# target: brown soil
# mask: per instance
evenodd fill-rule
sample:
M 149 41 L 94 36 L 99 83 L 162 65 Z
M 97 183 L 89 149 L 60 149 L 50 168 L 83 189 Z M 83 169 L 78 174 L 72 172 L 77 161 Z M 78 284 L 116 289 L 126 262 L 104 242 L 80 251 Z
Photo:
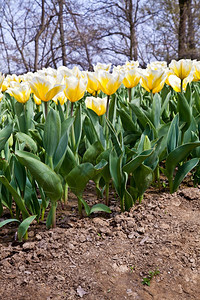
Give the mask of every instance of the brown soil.
M 89 218 L 78 219 L 77 214 L 77 204 L 71 195 L 70 206 L 64 210 L 59 209 L 57 229 L 47 231 L 44 224 L 32 224 L 29 230 L 29 242 L 18 244 L 12 241 L 16 230 L 15 225 L 4 227 L 0 232 L 0 299 L 17 300 L 43 300 L 58 299 L 113 300 L 131 299 L 146 300 L 156 299 L 167 300 L 185 300 L 200 299 L 200 233 L 199 228 L 200 222 L 199 203 L 200 193 L 198 188 L 183 188 L 173 195 L 166 193 L 157 193 L 152 189 L 145 196 L 141 205 L 137 205 L 128 213 L 120 213 L 118 203 L 112 194 L 112 214 L 108 216 L 104 214 L 96 214 Z M 154 271 L 159 270 L 160 274 L 152 278 L 149 286 L 141 284 L 143 279 L 150 271 Z M 89 185 L 85 198 L 89 201 L 94 200 L 93 186 Z

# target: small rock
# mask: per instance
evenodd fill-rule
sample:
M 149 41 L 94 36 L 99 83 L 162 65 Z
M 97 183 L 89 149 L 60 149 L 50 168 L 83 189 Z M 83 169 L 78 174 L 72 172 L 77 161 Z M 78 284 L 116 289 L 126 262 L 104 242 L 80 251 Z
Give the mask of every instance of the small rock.
M 145 228 L 143 227 L 139 227 L 138 226 L 137 231 L 139 234 L 144 234 L 145 232 Z
M 42 241 L 42 236 L 40 234 L 36 234 L 36 240 L 40 241 L 41 239 Z
M 127 226 L 128 228 L 132 228 L 136 226 L 134 225 L 136 225 L 134 221 L 127 221 Z
M 86 237 L 84 235 L 80 235 L 79 237 L 79 241 L 82 243 L 86 241 Z
M 109 226 L 109 224 L 105 221 L 100 218 L 97 218 L 97 217 L 93 219 L 93 222 L 97 225 L 101 226 L 102 227 Z
M 31 250 L 35 248 L 35 242 L 25 242 L 23 245 L 23 249 L 26 250 Z

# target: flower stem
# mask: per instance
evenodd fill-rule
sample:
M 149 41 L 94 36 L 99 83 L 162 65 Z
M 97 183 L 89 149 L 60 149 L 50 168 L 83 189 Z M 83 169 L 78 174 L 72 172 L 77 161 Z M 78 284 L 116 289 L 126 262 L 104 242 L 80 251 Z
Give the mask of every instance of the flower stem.
M 52 201 L 51 206 L 52 204 L 52 228 L 55 228 L 56 226 L 56 211 L 57 203 L 58 202 Z
M 107 95 L 107 99 L 106 112 L 106 116 L 108 119 L 109 115 L 109 105 L 110 95 Z

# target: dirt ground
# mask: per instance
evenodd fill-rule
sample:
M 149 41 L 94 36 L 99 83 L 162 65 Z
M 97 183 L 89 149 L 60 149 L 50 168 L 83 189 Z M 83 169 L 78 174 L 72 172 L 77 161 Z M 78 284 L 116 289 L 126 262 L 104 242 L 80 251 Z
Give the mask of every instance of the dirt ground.
M 16 229 L 13 225 L 4 227 L 0 232 L 0 299 L 17 300 L 43 300 L 78 299 L 82 298 L 86 300 L 120 300 L 124 299 L 143 300 L 185 300 L 200 299 L 200 200 L 200 190 L 196 188 L 183 188 L 173 195 L 166 192 L 159 193 L 153 188 L 146 193 L 142 204 L 134 206 L 130 212 L 120 213 L 119 204 L 111 192 L 111 206 L 112 214 L 109 215 L 98 213 L 89 218 L 80 219 L 77 215 L 77 202 L 71 194 L 69 206 L 64 209 L 58 208 L 58 217 L 57 228 L 53 230 L 47 230 L 44 224 L 33 224 L 29 229 L 29 240 L 24 243 L 13 242 Z M 87 190 L 85 196 L 89 203 L 94 200 L 94 188 L 91 184 Z M 147 280 L 150 286 L 142 284 L 143 278 L 148 278 L 149 272 L 160 273 Z

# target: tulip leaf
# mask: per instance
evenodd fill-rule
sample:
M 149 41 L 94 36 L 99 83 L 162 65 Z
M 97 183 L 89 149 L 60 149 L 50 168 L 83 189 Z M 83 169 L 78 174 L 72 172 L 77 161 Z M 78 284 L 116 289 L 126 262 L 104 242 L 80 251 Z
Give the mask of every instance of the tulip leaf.
M 141 165 L 143 161 L 153 153 L 155 149 L 149 149 L 144 151 L 140 154 L 134 158 L 129 162 L 125 165 L 123 167 L 123 171 L 127 173 L 128 174 L 132 173 Z
M 22 164 L 28 168 L 31 174 L 38 183 L 43 189 L 45 193 L 50 199 L 52 201 L 56 201 L 62 197 L 63 191 L 61 180 L 60 178 L 51 168 L 32 156 L 28 156 L 30 154 L 24 151 L 16 151 L 16 155 L 18 159 Z
M 24 215 L 26 217 L 30 216 L 29 215 L 29 214 L 24 204 L 24 202 L 20 196 L 17 192 L 8 181 L 5 176 L 1 175 L 0 178 L 0 180 L 9 191 L 12 195 L 14 199 L 15 202 L 20 210 Z
M 30 151 L 37 152 L 37 145 L 35 141 L 28 135 L 24 133 L 20 132 L 17 132 L 16 136 L 19 141 L 19 142 L 24 144 L 24 148 L 28 148 Z
M 100 203 L 93 205 L 91 209 L 90 210 L 90 214 L 94 212 L 100 212 L 100 211 L 104 212 L 111 213 L 111 211 L 109 207 L 104 204 Z
M 7 126 L 0 131 L 0 151 L 4 149 L 6 142 L 10 136 L 12 132 L 13 128 L 12 124 L 8 124 Z
M 134 204 L 133 199 L 130 193 L 125 189 L 124 200 L 125 210 L 127 211 L 131 210 L 130 209 L 133 205 Z
M 127 131 L 129 131 L 133 133 L 138 133 L 138 130 L 135 124 L 128 113 L 123 110 L 118 110 L 118 112 L 120 116 L 124 130 Z
M 171 192 L 172 193 L 174 193 L 178 188 L 181 183 L 188 173 L 189 172 L 198 164 L 199 160 L 199 158 L 194 158 L 186 162 L 181 166 L 179 167 L 174 179 L 173 184 L 173 188 Z
M 81 105 L 79 105 L 76 110 L 75 114 L 74 125 L 75 144 L 75 151 L 79 150 L 78 149 L 79 144 L 81 139 L 82 131 L 82 112 Z
M 66 181 L 66 178 L 70 171 L 78 165 L 78 164 L 77 160 L 74 154 L 70 148 L 68 147 L 63 161 L 61 166 L 59 170 L 60 173 L 64 178 Z
M 1 221 L 0 224 L 0 228 L 7 224 L 12 222 L 16 222 L 20 223 L 21 222 L 17 219 L 6 219 L 8 220 Z
M 19 187 L 20 191 L 23 191 L 24 193 L 25 189 L 27 176 L 26 175 L 26 171 L 23 165 L 19 163 L 19 162 L 16 158 L 15 156 L 14 158 L 14 171 L 15 179 Z
M 120 156 L 122 152 L 121 146 L 119 140 L 117 136 L 117 134 L 111 122 L 107 119 L 106 120 L 107 126 L 108 126 L 111 133 L 111 138 L 113 143 L 114 149 L 115 149 L 118 156 Z
M 93 179 L 99 173 L 100 173 L 107 164 L 108 163 L 104 160 L 102 160 L 98 165 L 94 166 L 90 163 L 83 163 L 74 167 L 71 171 L 65 178 L 66 181 L 73 193 L 77 195 L 77 196 L 81 196 L 89 180 Z
M 81 197 L 83 196 L 78 196 L 79 201 L 83 204 L 85 211 L 88 217 L 91 213 L 91 210 L 89 206 L 86 201 Z
M 161 108 L 161 96 L 157 93 L 156 93 L 153 98 L 152 108 L 151 113 L 151 118 L 153 121 L 153 125 L 154 123 L 155 128 L 158 128 L 160 124 Z
M 148 122 L 150 126 L 153 130 L 155 135 L 157 134 L 156 129 L 152 122 L 150 120 L 145 114 L 142 110 L 141 108 L 136 105 L 132 103 L 130 104 L 129 104 L 132 109 L 136 115 L 138 119 L 142 125 L 143 128 L 145 128 Z
M 106 141 L 103 133 L 103 129 L 101 125 L 99 123 L 99 118 L 97 114 L 93 111 L 90 108 L 89 110 L 88 108 L 87 113 L 91 121 L 91 126 L 92 126 L 96 137 L 98 141 L 102 144 L 102 145 L 104 149 L 106 145 Z
M 44 128 L 43 144 L 47 154 L 49 157 L 53 157 L 54 154 L 56 150 L 60 139 L 61 131 L 61 123 L 59 115 L 55 110 L 51 109 L 50 109 L 47 116 Z
M 178 93 L 178 97 L 177 110 L 179 113 L 180 121 L 183 123 L 185 123 L 184 128 L 183 126 L 182 130 L 184 133 L 189 127 L 191 122 L 192 114 L 191 109 L 186 98 L 185 97 L 182 93 Z
M 31 216 L 27 218 L 24 220 L 23 221 L 19 226 L 18 229 L 18 233 L 17 231 L 19 241 L 21 241 L 23 236 L 25 235 L 30 225 L 36 217 L 36 215 L 32 216 Z
M 126 176 L 124 172 L 123 174 L 122 167 L 123 152 L 118 158 L 118 156 L 115 150 L 114 150 L 110 152 L 109 165 L 110 173 L 116 190 L 122 201 L 124 195 L 126 180 Z
M 91 144 L 84 154 L 83 158 L 83 162 L 89 162 L 93 164 L 97 163 L 96 162 L 97 157 L 99 156 L 104 149 L 103 150 L 101 143 L 100 145 L 99 141 L 94 142 L 92 145 Z
M 178 164 L 179 162 L 183 161 L 192 150 L 197 147 L 200 146 L 200 142 L 194 142 L 192 143 L 188 143 L 180 146 L 175 149 L 167 156 L 166 163 L 166 174 L 168 174 L 168 179 L 171 187 L 172 182 L 173 174 L 175 168 Z
M 196 86 L 194 86 L 194 98 L 196 107 L 199 113 L 200 113 L 200 94 Z
M 56 172 L 58 171 L 61 166 L 66 154 L 68 145 L 68 139 L 69 131 L 73 122 L 73 118 L 68 118 L 67 120 L 63 121 L 61 128 L 61 137 L 58 144 L 57 148 L 54 154 L 53 161 L 54 168 Z
M 166 109 L 169 102 L 171 96 L 171 92 L 168 92 L 167 96 L 166 96 L 164 101 L 161 107 L 160 115 L 162 116 L 163 113 L 165 109 Z
M 174 118 L 172 122 L 171 123 L 167 136 L 167 149 L 168 153 L 172 152 L 174 149 L 178 147 L 179 135 L 179 114 L 177 114 Z
M 152 169 L 142 164 L 136 169 L 135 170 L 133 174 L 136 186 L 138 190 L 138 195 L 139 197 L 143 195 L 146 190 L 150 185 L 152 183 L 153 177 L 153 173 Z

